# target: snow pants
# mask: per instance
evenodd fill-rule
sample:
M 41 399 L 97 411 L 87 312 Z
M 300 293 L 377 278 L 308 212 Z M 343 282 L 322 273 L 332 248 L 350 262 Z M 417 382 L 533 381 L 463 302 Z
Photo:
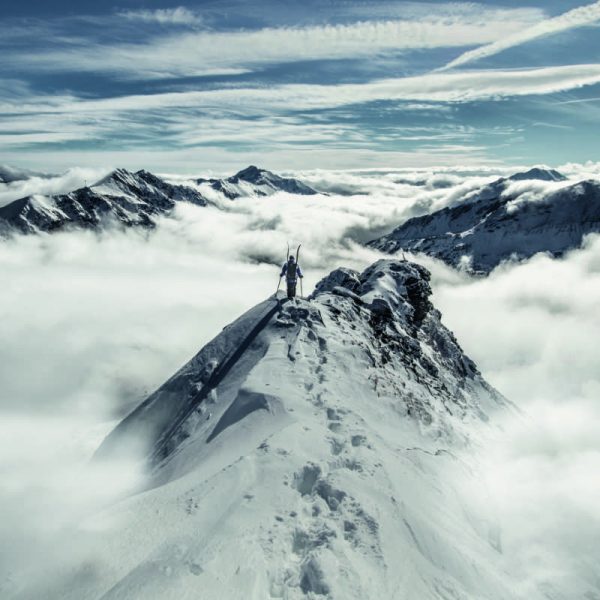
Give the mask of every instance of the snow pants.
M 297 281 L 295 280 L 286 280 L 287 286 L 287 295 L 288 299 L 293 299 L 296 295 L 296 289 Z

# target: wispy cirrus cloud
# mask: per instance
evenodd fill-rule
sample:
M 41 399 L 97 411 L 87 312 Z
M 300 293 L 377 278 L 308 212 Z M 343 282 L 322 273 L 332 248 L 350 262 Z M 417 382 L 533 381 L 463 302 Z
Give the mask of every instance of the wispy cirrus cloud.
M 24 160 L 36 167 L 28 152 L 39 151 L 55 165 L 54 151 L 62 155 L 61 170 L 80 162 L 76 149 L 115 156 L 130 152 L 136 165 L 141 151 L 156 156 L 155 147 L 189 157 L 201 146 L 213 164 L 227 156 L 227 165 L 246 152 L 266 156 L 289 156 L 301 157 L 293 166 L 306 166 L 310 152 L 328 153 L 329 166 L 356 165 L 360 155 L 370 164 L 377 152 L 405 160 L 411 148 L 428 164 L 439 153 L 445 165 L 454 146 L 461 157 L 470 143 L 474 154 L 486 160 L 509 156 L 511 161 L 552 161 L 549 154 L 557 154 L 560 162 L 593 158 L 595 103 L 558 106 L 558 102 L 597 94 L 597 89 L 577 90 L 600 82 L 592 55 L 578 47 L 564 52 L 557 67 L 552 55 L 534 56 L 527 68 L 509 61 L 507 67 L 494 70 L 433 70 L 468 49 L 494 47 L 505 38 L 530 35 L 541 24 L 583 20 L 581 8 L 551 20 L 547 12 L 557 13 L 558 0 L 539 7 L 508 8 L 490 3 L 439 2 L 412 2 L 385 0 L 322 3 L 310 0 L 300 9 L 292 3 L 268 1 L 251 8 L 241 0 L 226 3 L 195 6 L 176 3 L 174 8 L 110 9 L 89 15 L 72 13 L 66 18 L 0 19 L 0 45 L 8 58 L 0 66 L 0 109 L 0 145 L 4 161 Z M 570 141 L 570 147 L 548 143 L 548 137 L 559 128 Z M 593 42 L 588 29 L 575 35 L 583 36 L 583 47 Z
M 411 77 L 383 79 L 357 84 L 322 85 L 314 84 L 291 84 L 266 87 L 236 87 L 199 91 L 171 92 L 152 94 L 138 94 L 92 100 L 65 96 L 58 101 L 49 96 L 40 103 L 34 100 L 14 102 L 10 100 L 0 101 L 0 111 L 12 116 L 36 113 L 60 113 L 64 114 L 153 110 L 173 108 L 186 108 L 240 111 L 248 115 L 263 115 L 275 110 L 286 112 L 340 107 L 383 100 L 390 101 L 444 102 L 457 103 L 507 97 L 548 94 L 600 83 L 600 63 L 526 69 L 488 70 L 424 74 Z
M 418 49 L 455 48 L 491 43 L 506 35 L 528 28 L 544 14 L 537 10 L 480 9 L 472 12 L 424 16 L 418 20 L 401 19 L 299 27 L 270 27 L 252 30 L 224 31 L 206 31 L 154 37 L 131 43 L 71 44 L 52 50 L 16 53 L 14 59 L 21 68 L 33 71 L 82 71 L 118 74 L 131 79 L 160 78 L 242 73 L 261 65 L 316 60 L 375 57 L 382 54 L 405 52 Z M 139 11 L 120 13 L 128 18 L 149 21 L 176 23 L 193 22 L 194 14 L 185 8 L 166 11 Z
M 138 168 L 168 164 L 178 171 L 198 162 L 194 151 L 201 147 L 211 155 L 210 164 L 221 162 L 241 167 L 250 160 L 281 168 L 315 166 L 317 156 L 334 166 L 377 164 L 377 153 L 385 153 L 384 165 L 396 159 L 411 164 L 450 164 L 454 161 L 491 161 L 484 140 L 493 140 L 494 148 L 508 147 L 523 132 L 520 127 L 466 126 L 453 122 L 453 112 L 466 103 L 493 102 L 500 99 L 560 92 L 600 82 L 600 64 L 535 69 L 449 72 L 344 85 L 287 85 L 128 95 L 93 100 L 77 96 L 45 97 L 37 99 L 7 97 L 0 105 L 0 145 L 7 151 L 0 160 L 11 163 L 10 151 L 59 149 L 66 164 L 120 164 L 134 165 Z M 381 121 L 366 121 L 358 116 L 373 110 L 381 113 L 382 106 L 397 109 L 393 127 L 385 115 Z M 431 122 L 431 107 L 437 104 L 452 108 L 445 123 Z M 84 156 L 72 151 L 77 143 L 88 151 L 95 147 L 95 153 Z M 521 157 L 512 151 L 513 162 Z M 161 151 L 154 149 L 159 138 Z M 250 152 L 253 158 L 241 157 Z M 423 125 L 416 126 L 417 117 Z
M 135 21 L 151 22 L 158 23 L 162 25 L 199 25 L 203 23 L 202 16 L 186 7 L 180 6 L 181 7 L 151 10 L 147 9 L 119 11 L 117 14 L 123 18 Z
M 600 1 L 598 1 L 566 12 L 556 17 L 544 20 L 532 26 L 511 34 L 484 46 L 466 52 L 447 64 L 441 69 L 448 69 L 464 65 L 500 53 L 513 47 L 521 45 L 545 36 L 556 34 L 567 30 L 592 24 L 600 20 Z

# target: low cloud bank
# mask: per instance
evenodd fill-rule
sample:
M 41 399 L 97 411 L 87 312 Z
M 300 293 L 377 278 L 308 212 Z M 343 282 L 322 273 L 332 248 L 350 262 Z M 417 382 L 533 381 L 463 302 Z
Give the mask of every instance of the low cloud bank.
M 7 183 L 0 183 L 0 207 L 4 206 L 15 200 L 34 194 L 50 195 L 67 193 L 74 190 L 94 183 L 110 172 L 110 168 L 73 168 L 60 175 L 46 176 L 33 176 L 28 178 Z
M 600 494 L 600 483 L 597 474 L 600 463 L 600 358 L 596 341 L 600 333 L 600 320 L 597 309 L 600 302 L 600 236 L 588 236 L 582 250 L 573 251 L 561 261 L 540 254 L 521 266 L 509 265 L 498 267 L 487 279 L 474 279 L 453 273 L 438 263 L 427 261 L 434 274 L 435 304 L 442 310 L 446 324 L 454 331 L 465 349 L 474 359 L 488 380 L 525 411 L 523 416 L 508 419 L 502 424 L 503 433 L 481 451 L 482 474 L 487 486 L 467 492 L 484 517 L 499 522 L 504 560 L 511 571 L 519 574 L 522 589 L 514 590 L 526 597 L 539 597 L 542 591 L 579 599 L 597 589 L 596 565 L 600 562 L 600 511 L 596 500 Z

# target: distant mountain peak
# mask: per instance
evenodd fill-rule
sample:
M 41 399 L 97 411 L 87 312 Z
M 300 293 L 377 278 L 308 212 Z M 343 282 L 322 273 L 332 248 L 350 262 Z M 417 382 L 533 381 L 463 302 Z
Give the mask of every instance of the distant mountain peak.
M 284 192 L 302 195 L 310 195 L 317 194 L 317 191 L 297 179 L 283 177 L 265 169 L 260 168 L 254 165 L 250 165 L 232 176 L 222 179 L 198 179 L 197 184 L 207 184 L 215 191 L 232 200 L 242 197 L 263 196 L 268 196 L 278 192 Z
M 252 182 L 256 181 L 259 177 L 265 174 L 272 175 L 273 173 L 264 169 L 261 169 L 254 165 L 251 165 L 241 170 L 232 177 L 234 178 L 241 179 Z
M 557 170 L 541 167 L 534 167 L 526 171 L 513 174 L 507 179 L 514 181 L 529 180 L 552 181 L 565 181 L 568 179 Z

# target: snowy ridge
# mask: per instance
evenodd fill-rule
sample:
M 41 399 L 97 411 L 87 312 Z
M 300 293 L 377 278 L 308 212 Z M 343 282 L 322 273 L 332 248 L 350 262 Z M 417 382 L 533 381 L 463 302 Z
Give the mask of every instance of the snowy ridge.
M 600 182 L 592 180 L 573 184 L 565 183 L 566 179 L 557 171 L 534 168 L 527 172 L 500 179 L 465 198 L 460 204 L 423 216 L 410 219 L 389 234 L 370 242 L 369 246 L 388 253 L 394 253 L 402 250 L 427 254 L 440 259 L 453 266 L 481 273 L 488 273 L 502 262 L 510 259 L 525 260 L 539 252 L 548 252 L 557 257 L 570 249 L 579 247 L 586 233 L 600 232 Z M 529 186 L 522 184 L 532 180 L 547 182 L 557 189 L 532 194 Z
M 204 185 L 222 194 L 230 200 L 242 197 L 263 196 L 268 196 L 281 191 L 292 194 L 305 195 L 311 195 L 319 193 L 309 186 L 294 178 L 285 178 L 264 169 L 252 165 L 225 179 L 199 179 L 195 182 L 200 185 Z
M 144 170 L 133 173 L 123 169 L 117 169 L 91 187 L 81 188 L 67 194 L 47 196 L 29 196 L 15 201 L 0 209 L 0 234 L 50 232 L 67 228 L 97 229 L 108 223 L 115 223 L 125 227 L 138 226 L 149 228 L 154 227 L 156 216 L 167 213 L 173 209 L 176 202 L 183 201 L 205 206 L 208 202 L 199 192 L 186 186 L 169 184 L 158 177 Z
M 135 541 L 125 549 L 107 533 L 106 548 L 107 569 L 96 574 L 109 599 L 129 597 L 162 598 L 202 597 L 235 599 L 294 598 L 370 599 L 383 598 L 514 597 L 498 566 L 501 547 L 495 527 L 470 513 L 456 486 L 476 477 L 476 461 L 467 465 L 455 453 L 477 446 L 479 437 L 493 428 L 494 412 L 512 409 L 510 404 L 486 383 L 471 360 L 466 357 L 430 301 L 429 272 L 416 264 L 383 260 L 360 273 L 339 268 L 319 283 L 310 300 L 270 297 L 230 325 L 132 413 L 107 438 L 97 452 L 98 460 L 138 452 L 149 464 L 149 488 L 112 510 L 129 528 L 125 537 Z

